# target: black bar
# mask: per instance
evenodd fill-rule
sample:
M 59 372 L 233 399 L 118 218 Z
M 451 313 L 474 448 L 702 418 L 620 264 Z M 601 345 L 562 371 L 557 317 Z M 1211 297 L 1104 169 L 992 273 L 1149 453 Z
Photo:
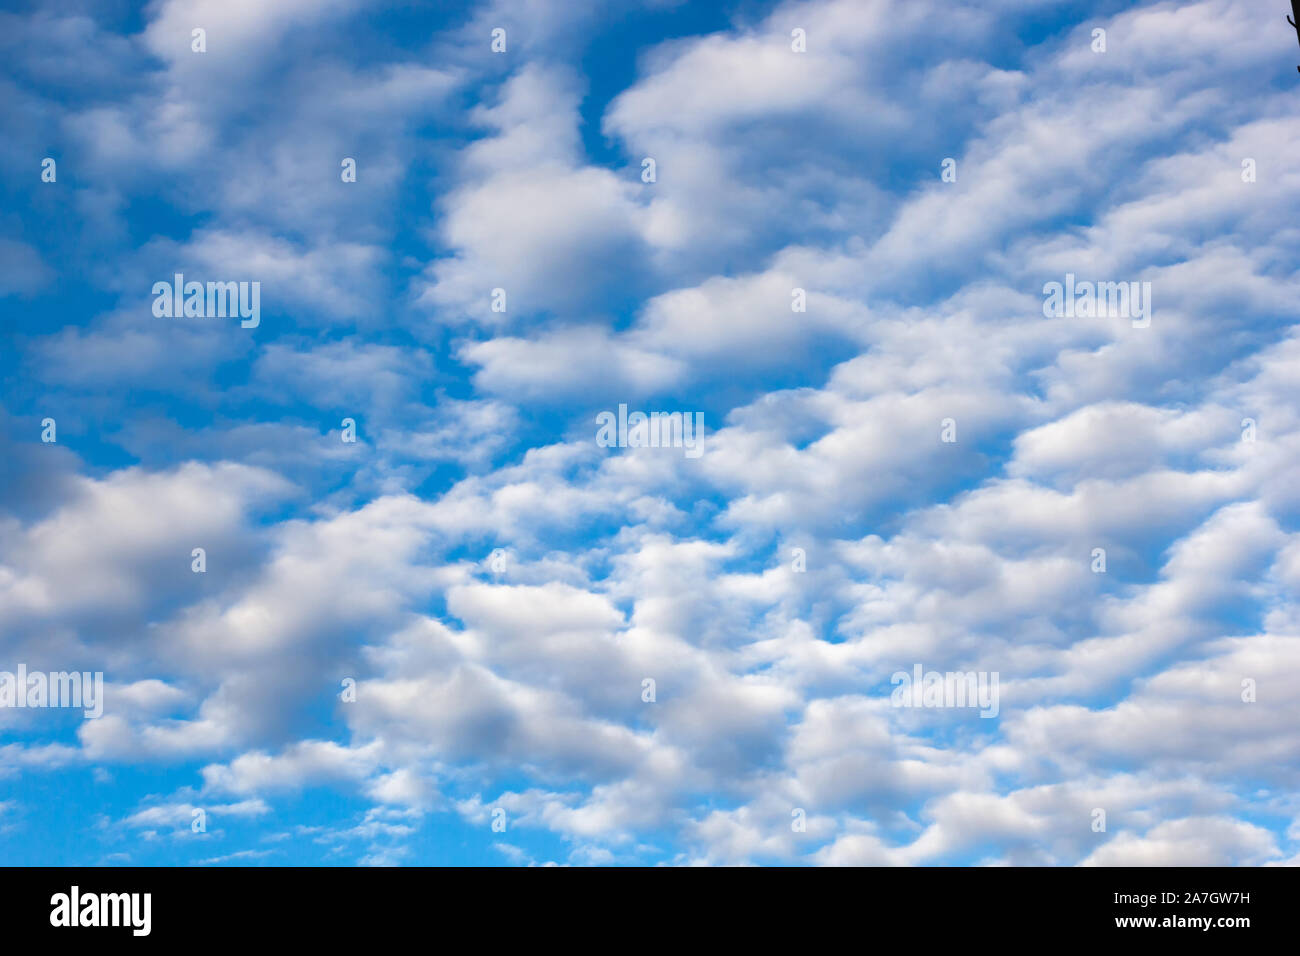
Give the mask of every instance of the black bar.
M 1083 868 L 767 869 L 447 869 L 219 868 L 165 869 L 0 868 L 0 920 L 6 941 L 110 938 L 235 943 L 258 941 L 335 944 L 347 938 L 397 941 L 437 929 L 430 944 L 449 947 L 466 932 L 482 943 L 516 937 L 533 948 L 549 941 L 661 946 L 685 941 L 684 927 L 699 927 L 699 934 L 765 938 L 783 935 L 812 942 L 846 933 L 860 942 L 918 932 L 926 943 L 1010 940 L 1021 933 L 1046 941 L 1109 940 L 1154 943 L 1200 939 L 1217 947 L 1277 935 L 1294 928 L 1295 871 L 1285 868 L 1087 869 Z M 135 935 L 144 914 L 121 908 L 120 927 L 51 926 L 57 893 L 70 898 L 73 885 L 89 919 L 88 894 L 149 894 L 149 935 Z M 1116 925 L 1125 919 L 1154 920 L 1151 925 Z M 1211 926 L 1188 925 L 1208 917 Z

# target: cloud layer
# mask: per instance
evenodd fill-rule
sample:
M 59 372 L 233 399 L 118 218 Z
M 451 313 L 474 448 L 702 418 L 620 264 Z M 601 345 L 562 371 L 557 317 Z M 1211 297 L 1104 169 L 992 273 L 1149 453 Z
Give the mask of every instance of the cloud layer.
M 383 11 L 364 1 L 262 4 L 158 0 L 136 19 L 89 4 L 3 15 L 5 235 L 0 240 L 0 458 L 0 669 L 104 671 L 105 716 L 88 722 L 54 710 L 0 708 L 0 821 L 14 862 L 256 863 L 1265 865 L 1300 861 L 1300 294 L 1293 45 L 1275 12 L 1247 0 L 1110 4 L 1083 20 L 1073 4 L 1010 0 L 957 9 L 936 0 L 815 0 L 759 5 L 500 3 L 438 14 Z M 261 283 L 262 322 L 154 316 L 150 288 L 173 277 Z M 704 451 L 599 445 L 595 415 L 619 408 L 704 415 Z M 895 674 L 925 671 L 997 675 L 999 709 L 897 706 Z M 1150 325 L 1120 313 L 1046 317 L 1045 284 L 1149 282 Z M 37 858 L 41 834 L 72 831 L 65 860 Z

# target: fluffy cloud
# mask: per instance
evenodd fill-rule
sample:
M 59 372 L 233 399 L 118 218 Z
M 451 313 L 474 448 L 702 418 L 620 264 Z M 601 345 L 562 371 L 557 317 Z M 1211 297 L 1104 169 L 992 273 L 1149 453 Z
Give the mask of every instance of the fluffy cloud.
M 49 826 L 23 782 L 93 769 L 94 791 L 74 804 L 81 821 L 115 821 L 176 861 L 426 862 L 430 841 L 477 862 L 1122 865 L 1294 864 L 1300 702 L 1298 333 L 1293 225 L 1300 181 L 1286 171 L 1300 141 L 1288 90 L 1258 80 L 1273 52 L 1271 15 L 1243 0 L 1142 4 L 1095 22 L 1019 0 L 957 10 L 936 2 L 807 0 L 682 36 L 668 7 L 641 12 L 648 39 L 617 69 L 601 64 L 613 5 L 541 3 L 459 11 L 397 42 L 357 3 L 218 4 L 168 0 L 131 26 L 103 14 L 12 17 L 14 76 L 3 89 L 31 127 L 0 150 L 17 183 L 0 293 L 22 307 L 1 366 L 0 665 L 106 671 L 105 715 L 90 722 L 34 711 L 0 724 L 4 826 Z M 180 272 L 263 282 L 261 327 L 153 319 L 150 283 Z M 704 452 L 596 445 L 594 412 L 622 404 L 705 415 Z M 1043 284 L 1065 277 L 1152 283 L 1152 319 L 1044 317 Z M 915 667 L 998 676 L 998 717 L 971 709 L 893 706 L 893 675 Z M 79 50 L 99 87 L 43 82 Z M 47 141 L 58 144 L 59 182 L 36 182 Z M 194 808 L 222 822 L 202 841 L 187 843 Z M 498 22 L 510 33 L 509 57 L 487 47 Z M 189 51 L 192 27 L 207 28 L 209 53 Z M 340 181 L 342 158 L 358 160 L 357 183 Z M 58 442 L 39 440 L 46 416 L 58 420 Z M 1091 50 L 1092 27 L 1107 29 L 1107 53 Z M 167 779 L 142 791 L 136 767 Z

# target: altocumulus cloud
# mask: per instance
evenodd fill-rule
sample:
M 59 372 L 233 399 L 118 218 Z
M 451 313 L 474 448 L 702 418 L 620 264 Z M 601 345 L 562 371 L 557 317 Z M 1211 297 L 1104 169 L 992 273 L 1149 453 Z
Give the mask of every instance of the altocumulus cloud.
M 0 670 L 104 672 L 103 717 L 40 708 L 0 710 L 0 823 L 18 863 L 319 863 L 1296 864 L 1300 856 L 1300 411 L 1300 300 L 1293 229 L 1300 206 L 1293 50 L 1274 10 L 1250 0 L 1108 4 L 1103 15 L 1021 0 L 958 7 L 938 0 L 821 0 L 753 5 L 508 2 L 376 16 L 367 1 L 268 4 L 159 0 L 134 20 L 89 2 L 0 14 L 5 99 L 0 380 Z M 204 313 L 154 316 L 150 288 L 179 274 L 198 282 L 260 282 L 260 323 Z M 596 442 L 596 416 L 623 406 L 702 417 L 703 452 Z M 999 706 L 987 717 L 917 686 L 914 706 L 896 707 L 895 683 L 915 673 L 998 676 Z M 1048 287 L 1073 282 L 1140 284 L 1149 324 L 1111 309 L 1043 310 Z

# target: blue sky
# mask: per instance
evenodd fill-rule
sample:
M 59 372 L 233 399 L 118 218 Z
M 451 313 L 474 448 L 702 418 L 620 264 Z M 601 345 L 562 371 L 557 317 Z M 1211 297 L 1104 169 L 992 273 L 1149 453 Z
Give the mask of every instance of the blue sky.
M 21 4 L 0 16 L 0 671 L 103 671 L 105 713 L 0 707 L 0 862 L 19 864 L 942 865 L 1290 864 L 1300 860 L 1300 495 L 1297 47 L 1282 4 L 888 0 L 712 3 L 524 2 L 386 5 L 357 0 L 164 0 L 154 3 Z M 915 667 L 998 676 L 998 716 L 965 707 L 895 707 L 891 676 Z M 599 445 L 595 416 L 619 409 L 703 415 L 703 452 Z M 155 315 L 154 283 L 258 282 L 260 319 Z M 1095 317 L 1046 316 L 1044 285 L 1066 279 L 1149 288 L 1150 324 L 1118 307 Z

